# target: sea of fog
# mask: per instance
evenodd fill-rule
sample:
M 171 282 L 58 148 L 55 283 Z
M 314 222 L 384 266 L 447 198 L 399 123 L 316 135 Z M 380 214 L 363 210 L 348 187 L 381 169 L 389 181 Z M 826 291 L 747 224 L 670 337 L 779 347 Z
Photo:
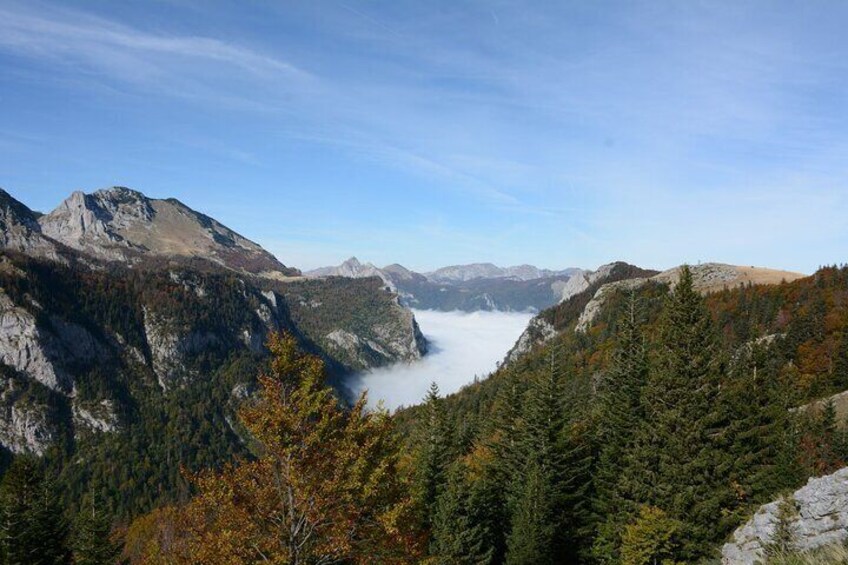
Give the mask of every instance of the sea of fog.
M 369 404 L 374 405 L 381 399 L 388 410 L 419 403 L 423 399 L 432 381 L 437 383 L 443 395 L 458 391 L 463 385 L 473 382 L 476 376 L 482 378 L 493 372 L 525 328 L 533 314 L 508 312 L 442 312 L 427 310 L 413 310 L 423 335 L 428 339 L 430 351 L 422 360 L 411 363 L 401 363 L 359 374 L 351 386 L 357 394 L 367 388 L 369 396 Z

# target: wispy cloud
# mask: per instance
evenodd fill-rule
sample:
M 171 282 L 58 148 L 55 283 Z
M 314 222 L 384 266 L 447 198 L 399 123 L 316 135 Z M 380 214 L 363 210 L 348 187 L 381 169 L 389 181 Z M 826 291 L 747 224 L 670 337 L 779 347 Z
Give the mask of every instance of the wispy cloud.
M 147 32 L 85 13 L 37 3 L 0 8 L 0 45 L 34 55 L 60 59 L 73 58 L 111 72 L 116 72 L 123 78 L 137 75 L 140 69 L 158 67 L 144 56 L 149 55 L 184 58 L 187 62 L 206 61 L 224 63 L 262 77 L 267 77 L 281 73 L 288 76 L 306 76 L 306 72 L 287 62 L 251 49 L 210 37 L 166 35 Z

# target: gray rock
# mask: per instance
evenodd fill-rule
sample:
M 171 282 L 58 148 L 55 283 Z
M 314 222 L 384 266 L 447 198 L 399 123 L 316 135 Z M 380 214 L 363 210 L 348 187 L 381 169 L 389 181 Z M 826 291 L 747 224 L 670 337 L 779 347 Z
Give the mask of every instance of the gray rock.
M 648 279 L 642 278 L 635 278 L 605 284 L 600 287 L 581 313 L 576 326 L 575 331 L 584 332 L 588 330 L 600 312 L 608 297 L 618 290 L 629 290 L 637 288 L 646 283 Z
M 74 424 L 76 428 L 84 428 L 94 432 L 106 433 L 118 431 L 119 423 L 112 401 L 105 399 L 97 403 L 89 403 L 83 404 L 79 402 L 75 401 L 72 407 Z
M 13 453 L 34 453 L 41 456 L 58 436 L 56 422 L 51 420 L 49 408 L 24 396 L 20 388 L 20 384 L 11 379 L 5 378 L 0 383 L 0 444 Z
M 187 369 L 187 357 L 196 354 L 208 347 L 220 343 L 219 338 L 213 334 L 194 331 L 181 332 L 167 319 L 162 316 L 152 313 L 145 307 L 144 312 L 144 323 L 145 333 L 151 357 L 151 362 L 153 370 L 163 391 L 167 391 L 181 380 L 190 376 Z
M 541 317 L 534 317 L 530 322 L 506 357 L 507 362 L 514 362 L 523 355 L 531 350 L 534 346 L 545 343 L 557 335 L 555 327 Z
M 794 534 L 794 544 L 796 549 L 802 551 L 811 550 L 834 543 L 844 542 L 848 536 L 848 468 L 843 468 L 832 474 L 822 477 L 809 479 L 808 483 L 791 495 L 798 513 L 791 519 L 790 526 Z M 762 558 L 766 548 L 773 538 L 776 529 L 781 501 L 779 500 L 760 507 L 751 519 L 733 533 L 731 541 L 722 547 L 722 563 L 726 565 L 752 565 Z
M 61 355 L 55 341 L 49 333 L 38 327 L 34 315 L 23 308 L 16 306 L 6 294 L 0 290 L 0 362 L 17 370 L 51 389 L 70 394 L 73 388 L 73 378 L 62 370 L 55 361 Z

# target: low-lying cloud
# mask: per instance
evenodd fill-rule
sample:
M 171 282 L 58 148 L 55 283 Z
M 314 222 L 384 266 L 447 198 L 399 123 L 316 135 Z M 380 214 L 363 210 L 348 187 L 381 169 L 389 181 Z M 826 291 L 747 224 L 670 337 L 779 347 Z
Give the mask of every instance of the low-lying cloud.
M 507 312 L 444 312 L 415 310 L 415 315 L 423 333 L 430 343 L 431 352 L 420 361 L 408 364 L 403 363 L 370 371 L 359 375 L 352 387 L 357 393 L 367 389 L 370 403 L 375 406 L 380 399 L 388 409 L 420 403 L 432 381 L 437 383 L 443 395 L 455 392 L 478 377 L 482 378 L 494 370 L 522 332 L 531 318 L 531 314 Z

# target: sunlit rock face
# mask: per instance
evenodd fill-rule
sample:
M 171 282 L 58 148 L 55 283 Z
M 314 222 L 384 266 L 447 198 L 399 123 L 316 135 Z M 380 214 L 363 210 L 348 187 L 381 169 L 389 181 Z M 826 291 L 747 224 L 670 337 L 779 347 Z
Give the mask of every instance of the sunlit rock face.
M 794 511 L 789 519 L 795 549 L 802 551 L 814 549 L 835 543 L 843 543 L 848 537 L 848 468 L 843 468 L 833 474 L 818 478 L 811 478 L 805 486 L 795 492 L 787 502 L 794 506 Z M 730 542 L 724 545 L 722 551 L 722 563 L 726 565 L 752 565 L 761 561 L 765 554 L 766 548 L 773 538 L 778 524 L 782 500 L 777 500 L 760 507 L 751 519 L 735 531 Z

